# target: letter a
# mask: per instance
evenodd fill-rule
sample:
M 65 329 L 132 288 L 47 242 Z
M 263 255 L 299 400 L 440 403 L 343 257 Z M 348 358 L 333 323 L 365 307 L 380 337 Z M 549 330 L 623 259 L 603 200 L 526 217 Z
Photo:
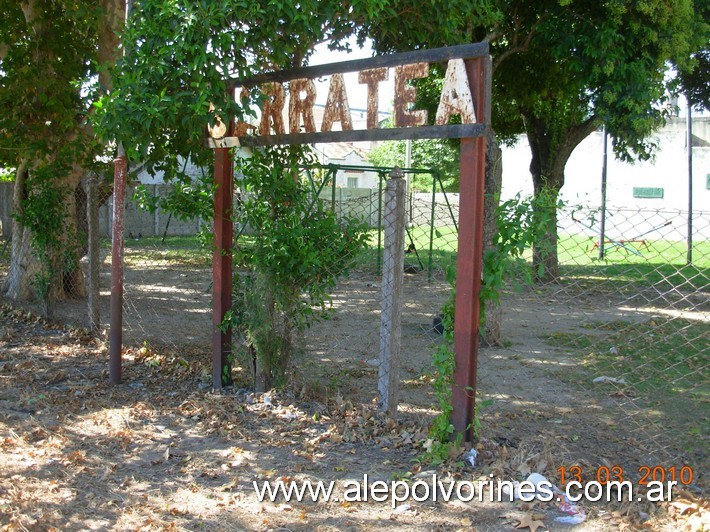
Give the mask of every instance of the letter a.
M 436 115 L 436 125 L 447 125 L 452 115 L 460 115 L 462 124 L 472 124 L 477 122 L 471 91 L 466 70 L 465 64 L 463 59 L 451 59 L 448 64 L 439 104 Z
M 342 74 L 335 74 L 331 76 L 329 90 L 321 126 L 321 132 L 332 131 L 332 126 L 335 121 L 340 121 L 342 131 L 352 130 L 352 124 L 347 96 L 345 88 L 344 78 Z

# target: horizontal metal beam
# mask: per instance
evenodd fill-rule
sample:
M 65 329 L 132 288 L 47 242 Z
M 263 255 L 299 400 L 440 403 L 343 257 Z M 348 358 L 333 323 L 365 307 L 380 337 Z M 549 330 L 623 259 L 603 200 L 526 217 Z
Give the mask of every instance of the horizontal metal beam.
M 262 136 L 263 137 L 250 136 L 240 137 L 239 142 L 244 146 L 267 146 L 291 144 L 311 144 L 335 142 L 352 142 L 439 138 L 469 138 L 485 136 L 486 125 L 481 123 L 475 124 L 459 124 L 440 126 L 427 126 L 407 128 L 392 128 L 304 133 Z M 229 137 L 219 140 L 219 142 L 229 141 Z
M 215 149 L 220 148 L 227 148 L 240 147 L 241 145 L 239 137 L 225 137 L 217 139 L 207 137 L 206 141 L 207 147 Z
M 388 67 L 416 63 L 432 63 L 443 62 L 453 59 L 470 59 L 488 56 L 489 50 L 488 43 L 482 42 L 448 47 L 399 53 L 355 60 L 274 72 L 262 74 L 243 79 L 233 79 L 233 87 L 249 87 L 270 82 L 283 82 L 295 79 L 314 79 L 326 76 L 375 68 Z

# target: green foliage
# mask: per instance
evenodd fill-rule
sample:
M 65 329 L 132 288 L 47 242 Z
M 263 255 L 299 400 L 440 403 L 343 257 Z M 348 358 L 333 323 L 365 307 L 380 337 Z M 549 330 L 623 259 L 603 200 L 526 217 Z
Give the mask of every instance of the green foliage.
M 0 160 L 4 165 L 16 167 L 22 159 L 33 160 L 40 154 L 51 154 L 76 134 L 85 117 L 96 88 L 91 82 L 91 76 L 97 74 L 97 26 L 101 11 L 94 5 L 70 1 L 38 2 L 24 12 L 18 1 L 2 0 L 0 7 Z
M 311 158 L 307 148 L 270 148 L 255 152 L 251 158 L 242 160 L 245 194 L 237 218 L 239 223 L 248 227 L 255 233 L 252 243 L 237 246 L 234 251 L 235 262 L 243 268 L 235 277 L 235 305 L 232 312 L 233 324 L 243 335 L 265 374 L 266 385 L 283 383 L 298 335 L 327 310 L 329 295 L 339 276 L 345 274 L 359 253 L 367 246 L 368 234 L 366 225 L 354 219 L 339 222 L 326 204 L 308 194 L 309 188 L 300 178 L 300 167 Z
M 458 191 L 459 171 L 459 151 L 448 142 L 440 139 L 412 140 L 412 152 L 411 167 L 421 169 L 431 169 L 437 172 L 441 177 L 442 183 L 446 191 Z M 369 153 L 369 161 L 376 166 L 389 167 L 399 166 L 404 169 L 406 160 L 406 141 L 384 141 Z M 426 174 L 416 174 L 413 181 L 413 190 L 431 192 L 433 176 Z
M 140 184 L 136 186 L 134 197 L 140 207 L 152 213 L 159 209 L 170 214 L 180 220 L 186 221 L 198 218 L 205 220 L 211 219 L 213 215 L 213 204 L 214 186 L 203 178 L 194 178 L 189 182 L 178 180 L 172 182 L 166 194 L 162 195 L 155 195 L 151 193 L 147 186 Z
M 532 246 L 540 232 L 545 230 L 548 218 L 541 217 L 540 210 L 533 207 L 539 199 L 530 197 L 522 198 L 519 193 L 516 197 L 501 203 L 496 210 L 496 223 L 497 231 L 493 238 L 493 246 L 483 256 L 483 275 L 481 289 L 481 324 L 485 323 L 485 313 L 486 303 L 492 301 L 498 302 L 500 298 L 500 292 L 505 286 L 510 273 L 515 272 L 523 272 L 524 279 L 531 280 L 530 273 L 527 267 L 527 263 L 523 257 L 524 252 Z
M 693 64 L 688 70 L 679 74 L 679 90 L 685 94 L 690 100 L 692 106 L 697 110 L 710 109 L 710 76 L 710 47 L 693 54 Z
M 4 168 L 0 167 L 0 182 L 10 182 L 14 181 L 15 174 L 16 170 L 15 168 Z
M 540 231 L 544 230 L 546 221 L 538 216 L 538 211 L 531 206 L 538 200 L 529 197 L 522 199 L 518 196 L 500 204 L 496 211 L 496 224 L 498 230 L 494 237 L 493 246 L 483 257 L 483 275 L 480 298 L 481 312 L 479 328 L 485 323 L 485 308 L 486 302 L 499 300 L 501 292 L 513 271 L 528 271 L 523 256 L 536 239 Z M 433 385 L 440 411 L 431 426 L 430 434 L 435 440 L 443 443 L 449 441 L 453 430 L 450 420 L 452 410 L 451 401 L 454 368 L 453 339 L 455 316 L 455 282 L 450 275 L 453 287 L 449 300 L 441 309 L 442 323 L 444 332 L 442 343 L 434 355 L 433 363 L 436 373 Z M 480 431 L 480 423 L 476 420 L 474 424 L 474 432 Z
M 211 155 L 204 142 L 206 126 L 218 120 L 243 119 L 254 116 L 261 97 L 254 93 L 248 98 L 235 98 L 232 79 L 248 77 L 261 72 L 304 66 L 317 43 L 329 41 L 332 48 L 345 48 L 341 43 L 354 32 L 360 21 L 375 17 L 380 3 L 372 1 L 337 2 L 312 0 L 296 4 L 290 1 L 250 2 L 245 0 L 205 1 L 144 0 L 136 3 L 123 37 L 125 55 L 119 60 L 114 74 L 115 86 L 111 94 L 95 105 L 99 128 L 104 138 L 122 140 L 130 159 L 143 161 L 150 173 L 163 172 L 166 181 L 182 177 L 181 162 L 188 159 L 199 166 L 205 166 Z
M 434 354 L 433 361 L 435 371 L 433 386 L 440 413 L 434 420 L 430 428 L 430 435 L 435 441 L 443 443 L 449 442 L 454 431 L 454 427 L 451 423 L 452 406 L 451 402 L 453 383 L 453 375 L 455 367 L 453 348 L 453 342 L 455 295 L 455 290 L 452 290 L 450 297 L 441 310 L 443 333 L 443 342 Z

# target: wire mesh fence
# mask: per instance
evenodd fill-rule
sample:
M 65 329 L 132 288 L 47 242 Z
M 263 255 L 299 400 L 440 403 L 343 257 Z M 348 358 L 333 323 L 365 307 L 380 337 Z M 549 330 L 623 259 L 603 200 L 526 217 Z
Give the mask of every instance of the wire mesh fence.
M 605 214 L 605 239 L 600 243 L 601 213 L 598 209 L 568 208 L 559 211 L 557 249 L 561 274 L 553 283 L 531 284 L 526 277 L 510 278 L 503 295 L 503 348 L 483 349 L 479 377 L 483 396 L 492 398 L 502 414 L 524 402 L 531 411 L 561 399 L 545 393 L 545 385 L 569 394 L 565 400 L 572 409 L 585 409 L 586 414 L 604 419 L 609 431 L 633 428 L 635 444 L 659 459 L 684 459 L 707 467 L 705 448 L 708 429 L 707 409 L 710 387 L 710 213 L 676 211 L 608 208 Z M 330 311 L 306 330 L 291 372 L 305 396 L 342 399 L 362 404 L 376 402 L 380 346 L 384 233 L 381 190 L 336 189 L 335 203 L 330 189 L 320 199 L 332 208 L 340 220 L 352 217 L 368 224 L 368 244 L 332 291 Z M 131 232 L 125 239 L 124 339 L 128 348 L 174 357 L 191 350 L 202 355 L 208 373 L 211 330 L 211 247 L 199 235 L 148 236 Z M 456 264 L 458 205 L 456 194 L 416 193 L 407 196 L 403 275 L 399 374 L 401 411 L 424 416 L 435 415 L 432 354 L 442 342 L 436 317 L 452 291 L 446 273 Z M 101 321 L 107 324 L 110 277 L 109 242 L 103 239 L 101 257 Z M 87 316 L 84 300 L 70 298 L 57 302 L 55 316 L 85 325 Z M 511 377 L 520 367 L 537 369 L 536 377 L 524 382 Z M 249 387 L 249 359 L 239 361 L 244 385 Z M 504 359 L 506 371 L 491 374 L 490 367 Z M 2 271 L 7 272 L 10 244 L 6 243 Z M 209 386 L 209 374 L 200 385 Z M 693 229 L 690 246 L 687 228 Z
M 683 211 L 615 209 L 606 211 L 604 240 L 600 235 L 602 212 L 590 209 L 567 209 L 560 211 L 558 248 L 561 276 L 555 282 L 527 288 L 513 299 L 526 300 L 541 310 L 537 334 L 548 348 L 567 353 L 572 364 L 558 375 L 562 380 L 593 392 L 592 396 L 607 397 L 615 416 L 610 428 L 634 425 L 638 445 L 644 446 L 660 458 L 675 458 L 690 450 L 697 453 L 693 458 L 705 460 L 700 452 L 709 427 L 705 413 L 710 385 L 710 213 L 694 211 L 691 222 L 693 232 L 690 246 L 688 238 L 688 213 Z M 553 319 L 542 320 L 544 314 Z
M 375 403 L 383 400 L 377 383 L 384 378 L 380 357 L 382 346 L 382 312 L 390 313 L 389 302 L 383 300 L 383 293 L 391 292 L 391 278 L 385 275 L 386 183 L 384 174 L 380 189 L 339 189 L 322 191 L 320 198 L 329 204 L 340 220 L 351 218 L 366 222 L 369 228 L 368 246 L 357 258 L 348 276 L 340 280 L 333 295 L 333 313 L 329 319 L 315 324 L 306 334 L 308 356 L 301 370 L 311 376 L 309 385 L 319 396 L 342 397 L 358 403 Z M 446 279 L 455 266 L 457 244 L 458 194 L 409 192 L 404 202 L 403 255 L 400 309 L 401 355 L 397 369 L 402 390 L 401 408 L 411 408 L 412 394 L 420 396 L 417 407 L 433 411 L 433 392 L 424 386 L 431 375 L 431 355 L 441 343 L 441 324 L 436 320 L 441 307 L 450 296 L 451 285 Z

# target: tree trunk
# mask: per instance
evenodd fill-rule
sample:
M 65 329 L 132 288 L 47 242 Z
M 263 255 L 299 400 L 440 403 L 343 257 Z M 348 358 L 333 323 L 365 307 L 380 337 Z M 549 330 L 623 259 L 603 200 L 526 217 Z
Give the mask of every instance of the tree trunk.
M 18 167 L 13 195 L 13 206 L 15 219 L 13 223 L 13 238 L 9 270 L 3 290 L 8 299 L 27 302 L 35 300 L 43 314 L 51 316 L 54 303 L 69 297 L 84 297 L 86 293 L 83 273 L 79 264 L 81 253 L 85 246 L 80 237 L 76 193 L 83 170 L 77 166 L 63 179 L 59 177 L 57 186 L 69 191 L 63 195 L 63 214 L 58 243 L 46 249 L 38 249 L 33 242 L 32 230 L 18 221 L 17 217 L 23 216 L 26 205 L 32 195 L 32 175 L 28 163 L 24 162 Z
M 553 152 L 553 148 L 549 133 L 544 121 L 528 116 L 528 138 L 532 155 L 530 167 L 534 188 L 534 198 L 533 207 L 535 212 L 533 218 L 537 233 L 533 246 L 533 259 L 532 264 L 534 281 L 540 283 L 551 282 L 557 279 L 559 275 L 559 267 L 557 249 L 557 220 L 556 205 L 560 190 L 564 182 L 564 163 L 560 168 L 557 164 L 558 154 Z
M 494 131 L 489 128 L 486 139 L 486 161 L 485 184 L 483 243 L 483 255 L 494 247 L 494 238 L 498 230 L 496 222 L 496 215 L 502 183 L 502 152 Z M 490 300 L 485 302 L 485 322 L 482 339 L 483 343 L 490 346 L 502 346 L 501 324 L 502 318 L 502 308 L 499 301 Z
M 27 161 L 23 160 L 17 168 L 15 183 L 13 191 L 13 220 L 11 253 L 9 269 L 3 289 L 5 294 L 9 299 L 25 301 L 33 299 L 34 293 L 32 280 L 40 270 L 38 262 L 30 251 L 30 233 L 15 219 L 24 213 L 24 199 L 27 195 L 27 182 L 28 176 Z
M 570 123 L 566 127 L 559 124 L 559 116 L 554 115 L 549 122 L 537 116 L 527 108 L 521 111 L 525 119 L 527 134 L 532 156 L 530 166 L 534 189 L 534 219 L 538 235 L 533 246 L 533 277 L 538 283 L 552 282 L 559 278 L 557 219 L 557 204 L 560 192 L 565 180 L 565 166 L 574 149 L 597 128 L 598 121 L 595 115 L 580 123 Z

